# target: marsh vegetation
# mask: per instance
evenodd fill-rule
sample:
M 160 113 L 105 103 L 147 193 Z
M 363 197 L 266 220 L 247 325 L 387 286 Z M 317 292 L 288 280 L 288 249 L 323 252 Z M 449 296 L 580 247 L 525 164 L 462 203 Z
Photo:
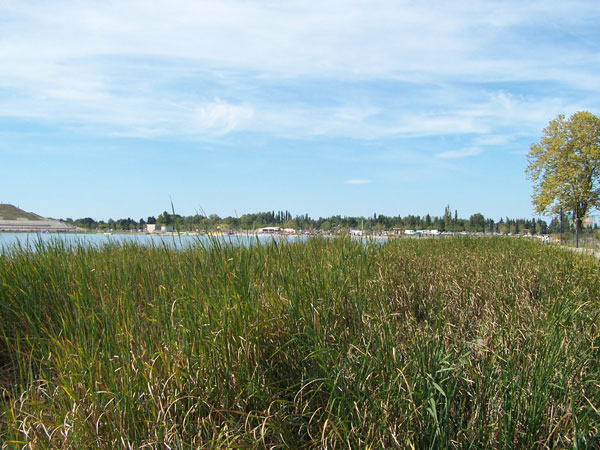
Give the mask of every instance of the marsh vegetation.
M 310 239 L 305 242 L 275 242 L 248 246 L 219 242 L 182 249 L 133 245 L 80 246 L 57 242 L 39 245 L 35 251 L 14 250 L 0 258 L 0 439 L 7 447 L 54 448 L 225 448 L 229 447 L 282 448 L 568 448 L 598 445 L 600 421 L 600 265 L 594 258 L 525 240 L 459 237 L 455 238 L 364 243 L 347 239 Z

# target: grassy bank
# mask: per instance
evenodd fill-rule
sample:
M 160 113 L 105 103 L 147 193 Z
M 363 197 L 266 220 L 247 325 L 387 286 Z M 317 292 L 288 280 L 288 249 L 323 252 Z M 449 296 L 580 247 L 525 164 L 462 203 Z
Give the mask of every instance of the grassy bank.
M 17 252 L 0 258 L 0 439 L 7 446 L 28 445 L 33 448 L 197 447 L 462 448 L 583 448 L 600 443 L 600 265 L 596 259 L 529 241 L 497 238 L 454 238 L 367 244 L 341 239 L 249 246 L 214 245 L 177 251 L 136 246 L 89 248 L 69 248 L 57 243 L 29 252 Z

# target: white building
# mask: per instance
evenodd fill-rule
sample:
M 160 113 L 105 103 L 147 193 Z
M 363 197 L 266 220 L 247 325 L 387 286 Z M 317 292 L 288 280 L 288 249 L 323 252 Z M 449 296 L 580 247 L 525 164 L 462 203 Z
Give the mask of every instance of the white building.
M 149 233 L 159 232 L 161 229 L 161 225 L 159 224 L 147 224 L 146 227 L 146 231 Z
M 148 233 L 167 232 L 171 232 L 173 231 L 173 227 L 169 225 L 151 224 L 147 224 L 146 226 L 146 230 Z

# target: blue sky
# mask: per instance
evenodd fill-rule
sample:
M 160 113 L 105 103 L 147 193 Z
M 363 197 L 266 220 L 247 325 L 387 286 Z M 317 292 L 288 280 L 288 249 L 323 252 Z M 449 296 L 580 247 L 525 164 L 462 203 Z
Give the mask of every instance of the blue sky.
M 284 1 L 222 0 L 16 1 L 0 1 L 0 200 L 50 217 L 139 218 L 170 210 L 170 198 L 179 214 L 214 213 L 224 216 L 269 210 L 284 210 L 312 216 L 442 214 L 447 203 L 464 218 L 478 211 L 489 217 L 532 217 L 531 184 L 525 177 L 526 152 L 552 118 L 582 110 L 600 114 L 600 1 L 409 1 L 301 0 Z

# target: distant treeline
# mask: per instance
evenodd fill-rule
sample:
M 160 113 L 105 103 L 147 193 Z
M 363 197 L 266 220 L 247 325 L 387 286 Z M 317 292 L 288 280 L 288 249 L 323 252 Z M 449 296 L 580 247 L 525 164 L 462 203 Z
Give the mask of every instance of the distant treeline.
M 440 231 L 520 233 L 527 231 L 534 234 L 559 233 L 561 223 L 555 218 L 548 224 L 545 220 L 520 218 L 514 219 L 506 217 L 496 221 L 479 213 L 471 215 L 468 219 L 459 218 L 456 209 L 452 215 L 448 205 L 443 216 L 424 215 L 390 216 L 376 214 L 368 217 L 336 216 L 312 218 L 306 214 L 293 216 L 289 211 L 276 211 L 244 214 L 239 217 L 228 216 L 223 218 L 215 214 L 207 215 L 199 214 L 183 216 L 165 211 L 156 217 L 152 216 L 135 220 L 130 218 L 104 221 L 97 221 L 89 217 L 77 219 L 66 218 L 64 221 L 84 229 L 96 229 L 133 230 L 144 229 L 147 224 L 171 225 L 181 230 L 215 230 L 219 229 L 250 230 L 268 226 L 275 226 L 300 230 L 338 231 L 353 229 L 363 229 L 369 231 L 378 231 L 398 229 L 436 229 Z M 565 232 L 571 227 L 566 219 L 564 223 Z

